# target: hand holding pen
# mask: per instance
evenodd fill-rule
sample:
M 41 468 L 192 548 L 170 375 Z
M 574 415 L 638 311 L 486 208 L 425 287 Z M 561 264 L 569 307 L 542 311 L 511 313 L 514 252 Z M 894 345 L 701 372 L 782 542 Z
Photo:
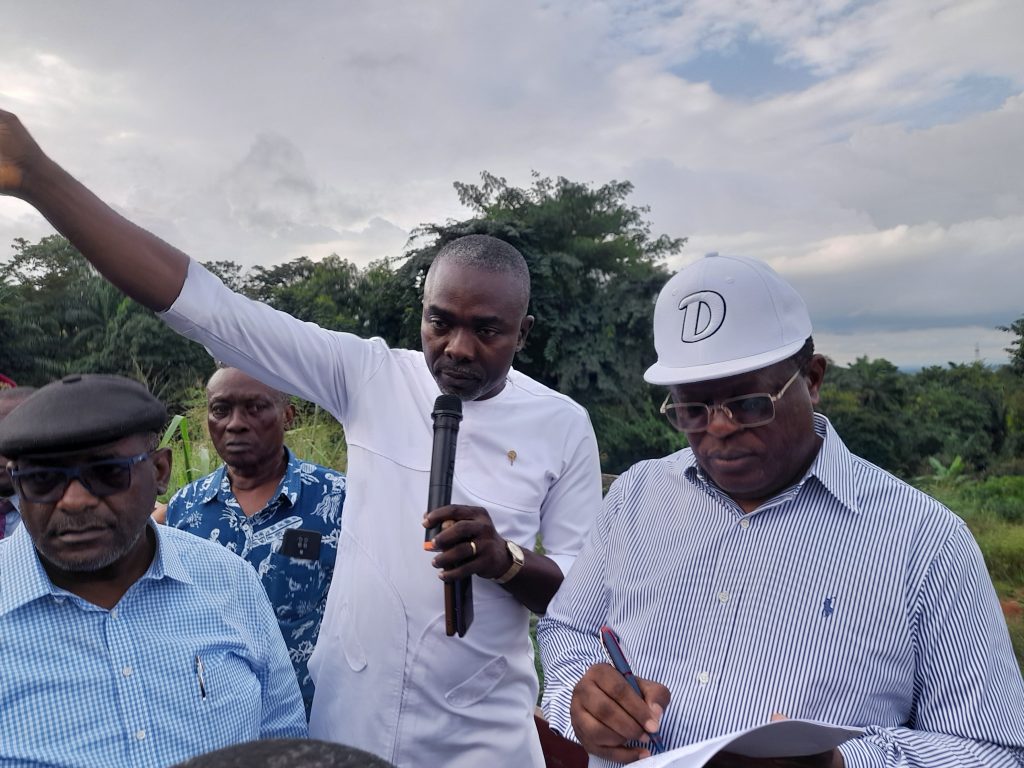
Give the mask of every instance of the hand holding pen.
M 623 652 L 617 636 L 609 626 L 601 626 L 600 633 L 602 642 L 613 666 L 626 680 L 629 685 L 638 696 L 643 700 L 644 694 Z M 644 729 L 650 739 L 652 746 L 651 753 L 656 754 L 660 751 L 664 751 L 664 746 L 659 736 L 657 727 L 651 728 L 648 723 Z
M 575 688 L 570 706 L 570 713 L 575 735 L 590 754 L 618 763 L 629 763 L 657 752 L 662 746 L 658 732 L 661 716 L 670 699 L 669 689 L 659 683 L 633 676 L 617 638 L 610 629 L 603 628 L 602 639 L 614 664 L 618 664 L 629 676 L 609 664 L 596 664 L 589 668 Z M 646 746 L 636 747 L 626 745 L 632 741 L 639 741 Z

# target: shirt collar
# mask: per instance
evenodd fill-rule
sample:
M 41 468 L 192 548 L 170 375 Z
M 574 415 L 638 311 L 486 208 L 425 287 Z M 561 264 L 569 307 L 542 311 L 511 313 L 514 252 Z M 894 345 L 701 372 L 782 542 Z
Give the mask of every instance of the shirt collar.
M 69 593 L 53 584 L 44 570 L 30 535 L 22 524 L 0 548 L 0 618 L 19 607 L 46 596 L 66 597 Z M 158 525 L 151 519 L 147 523 L 156 535 L 157 546 L 153 561 L 140 580 L 169 578 L 188 584 L 195 583 L 180 557 L 181 540 L 167 534 L 164 526 Z
M 822 444 L 815 458 L 804 477 L 795 485 L 784 489 L 776 498 L 790 494 L 812 478 L 849 510 L 860 515 L 862 511 L 853 482 L 855 458 L 845 445 L 825 416 L 815 412 L 813 428 L 822 440 Z M 700 468 L 691 450 L 686 450 L 681 456 L 683 475 L 691 482 L 708 492 L 728 498 L 726 494 L 715 486 Z M 773 500 L 767 500 L 763 506 L 771 504 Z
M 819 413 L 814 413 L 814 429 L 823 441 L 822 445 L 808 472 L 808 476 L 812 476 L 841 503 L 854 513 L 859 515 L 863 512 L 854 481 L 856 474 L 856 457 L 851 453 L 826 417 Z
M 267 506 L 273 504 L 275 500 L 283 500 L 291 507 L 297 502 L 302 483 L 300 469 L 303 464 L 286 445 L 285 449 L 287 460 L 286 470 L 276 492 Z M 224 502 L 235 498 L 231 488 L 226 465 L 222 465 L 215 472 L 208 476 L 208 482 L 203 486 L 202 501 L 208 503 L 218 500 Z
M 31 538 L 23 524 L 0 546 L 0 620 L 8 613 L 23 605 L 46 595 L 61 592 L 50 581 L 40 563 Z
M 194 580 L 183 561 L 181 551 L 183 543 L 183 539 L 170 533 L 167 527 L 150 520 L 149 524 L 155 531 L 157 535 L 157 550 L 149 569 L 141 578 L 157 580 L 166 577 L 187 584 L 193 584 Z
M 3 497 L 12 504 L 14 510 L 20 512 L 20 504 L 18 494 L 13 495 L 8 497 Z

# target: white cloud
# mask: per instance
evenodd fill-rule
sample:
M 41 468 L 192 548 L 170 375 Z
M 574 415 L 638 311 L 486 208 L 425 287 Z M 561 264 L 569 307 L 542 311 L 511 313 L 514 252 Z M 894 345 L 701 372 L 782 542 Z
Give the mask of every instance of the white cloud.
M 854 347 L 857 339 L 898 363 L 918 353 L 973 360 L 972 336 L 1024 314 L 1016 286 L 1024 284 L 1024 155 L 1018 149 L 1024 130 L 1024 51 L 1016 40 L 1024 23 L 1024 5 L 990 0 L 689 0 L 568 0 L 510 3 L 451 0 L 427 4 L 310 2 L 288 7 L 268 1 L 214 4 L 186 0 L 173 6 L 112 0 L 97 7 L 43 1 L 6 4 L 0 35 L 0 107 L 14 108 L 50 153 L 125 214 L 202 259 L 232 259 L 246 265 L 338 253 L 360 263 L 397 252 L 416 225 L 465 215 L 451 186 L 454 180 L 473 182 L 485 168 L 524 186 L 531 170 L 599 184 L 615 178 L 635 182 L 634 203 L 650 205 L 654 231 L 692 238 L 680 261 L 714 250 L 767 257 L 805 291 L 821 330 Z M 715 79 L 691 83 L 678 74 L 700 56 L 739 57 L 752 42 L 774 53 L 778 67 L 800 70 L 811 82 L 773 94 L 738 99 L 715 89 Z M 47 228 L 20 203 L 0 200 L 0 243 L 19 234 L 36 240 Z M 1008 97 L 1001 106 L 971 95 L 977 81 Z

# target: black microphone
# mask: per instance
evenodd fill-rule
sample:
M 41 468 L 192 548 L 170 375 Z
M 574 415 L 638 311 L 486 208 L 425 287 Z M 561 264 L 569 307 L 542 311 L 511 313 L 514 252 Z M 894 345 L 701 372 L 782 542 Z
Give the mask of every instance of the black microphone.
M 462 402 L 457 396 L 444 394 L 436 398 L 432 414 L 434 431 L 428 494 L 428 512 L 451 503 L 456 446 L 459 426 L 462 417 Z M 446 635 L 464 637 L 473 619 L 472 577 L 465 577 L 453 582 L 444 582 L 445 622 Z M 426 530 L 425 542 L 429 542 L 442 531 L 441 526 L 434 526 Z
M 432 414 L 433 422 L 433 443 L 429 481 L 427 512 L 451 503 L 456 447 L 459 425 L 462 419 L 462 401 L 455 395 L 443 394 L 436 398 Z M 439 525 L 426 529 L 425 542 L 429 542 L 442 531 Z

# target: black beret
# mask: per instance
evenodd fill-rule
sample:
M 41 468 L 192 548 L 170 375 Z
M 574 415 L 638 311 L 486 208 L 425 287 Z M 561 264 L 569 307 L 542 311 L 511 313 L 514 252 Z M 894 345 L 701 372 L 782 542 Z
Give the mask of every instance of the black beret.
M 39 454 L 76 451 L 116 441 L 134 434 L 158 432 L 167 420 L 166 407 L 140 383 L 120 376 L 92 374 L 73 374 L 40 388 L 0 422 L 0 454 L 12 459 L 27 454 Z

